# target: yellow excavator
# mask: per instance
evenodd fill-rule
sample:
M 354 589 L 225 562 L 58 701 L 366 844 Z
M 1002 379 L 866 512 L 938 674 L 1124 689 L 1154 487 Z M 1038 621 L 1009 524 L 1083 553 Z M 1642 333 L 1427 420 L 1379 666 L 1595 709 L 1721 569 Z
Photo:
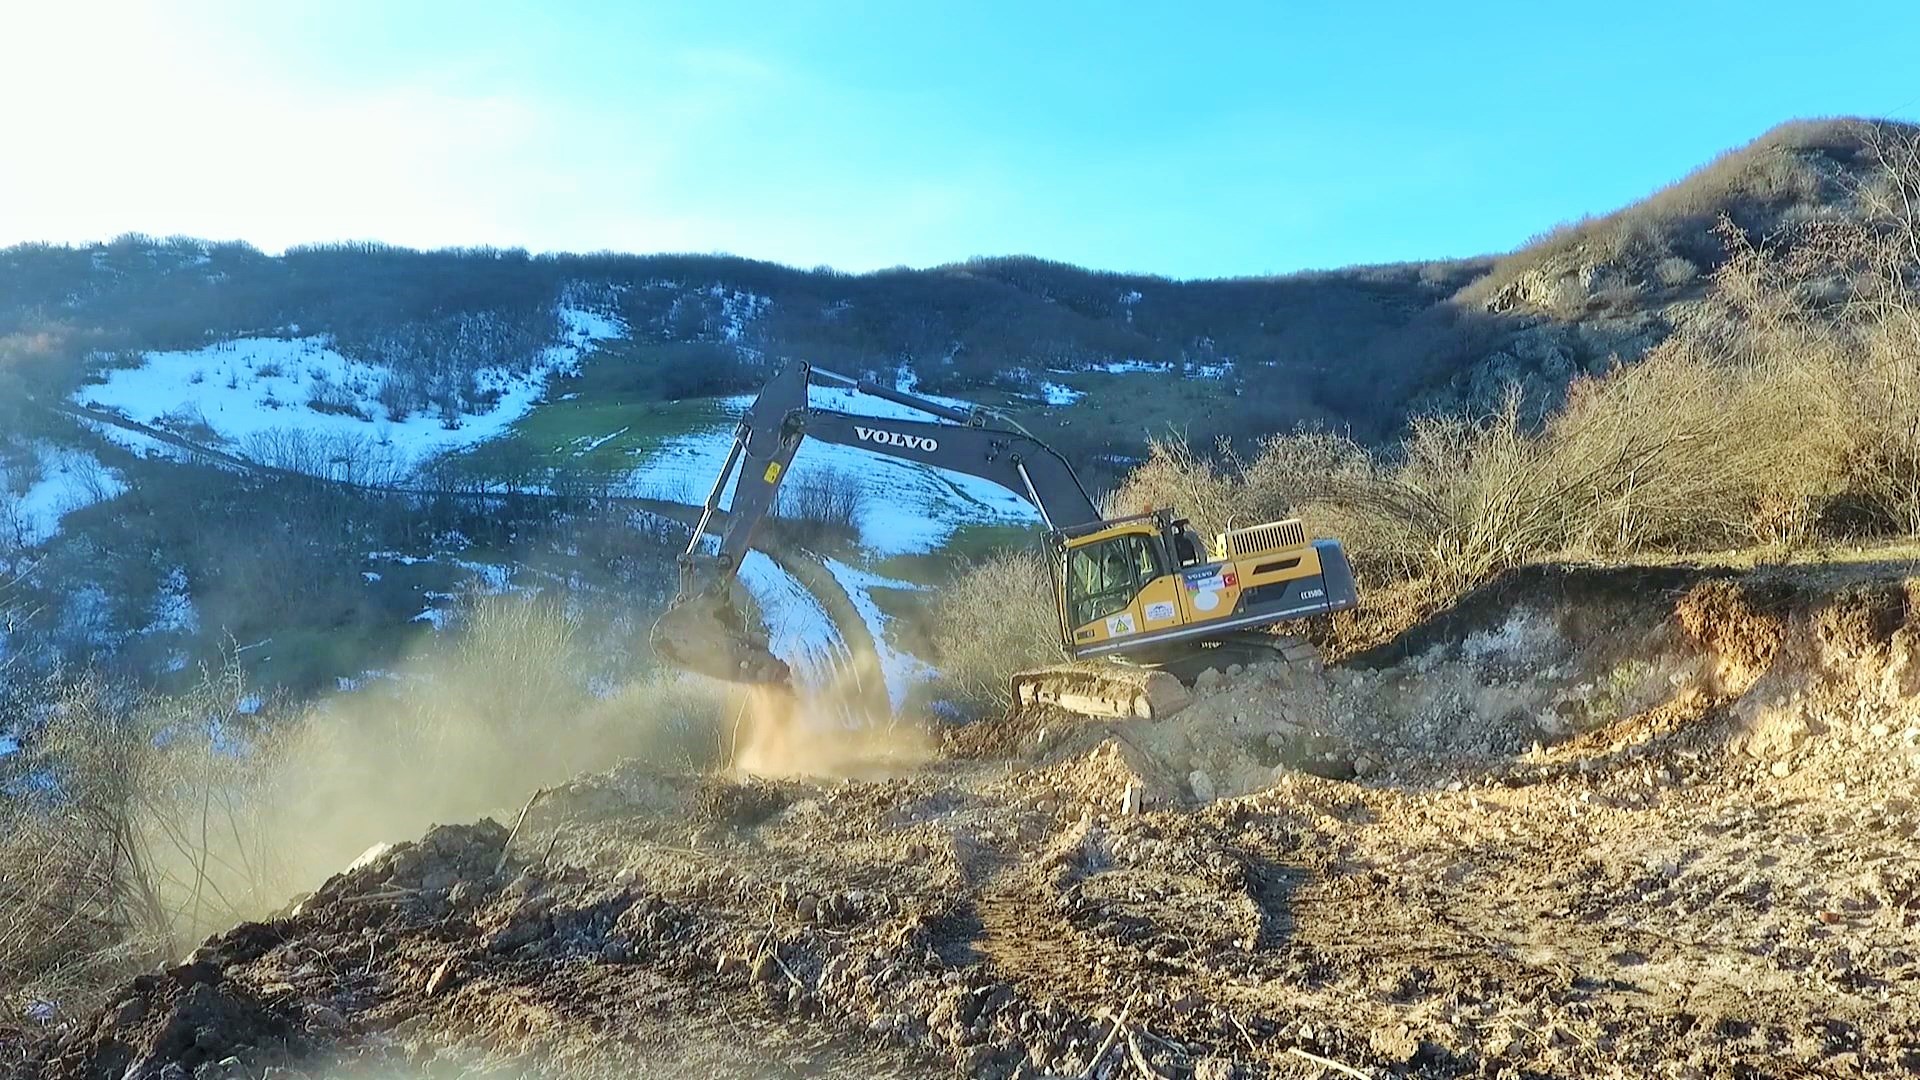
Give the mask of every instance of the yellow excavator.
M 1187 687 L 1206 667 L 1302 657 L 1301 643 L 1260 631 L 1276 624 L 1352 608 L 1359 602 L 1350 563 L 1337 539 L 1310 539 L 1300 521 L 1290 519 L 1230 529 L 1207 546 L 1187 521 L 1166 508 L 1123 518 L 1104 518 L 1064 458 L 1008 419 L 980 406 L 961 407 L 793 362 L 773 375 L 741 420 L 725 463 L 706 500 L 692 542 L 680 559 L 680 592 L 652 630 L 656 654 L 682 668 L 737 683 L 786 685 L 789 667 L 769 651 L 765 631 L 751 625 L 732 599 L 735 574 L 805 439 L 816 439 L 983 478 L 1030 500 L 1044 523 L 1064 664 L 1014 673 L 1010 687 L 1015 708 L 1047 706 L 1096 717 L 1165 717 L 1188 701 Z M 872 418 L 811 406 L 808 389 L 816 385 L 883 399 L 922 414 L 926 419 Z M 711 530 L 720 536 L 716 551 L 708 551 L 704 538 Z M 731 487 L 732 499 L 720 525 L 721 503 Z

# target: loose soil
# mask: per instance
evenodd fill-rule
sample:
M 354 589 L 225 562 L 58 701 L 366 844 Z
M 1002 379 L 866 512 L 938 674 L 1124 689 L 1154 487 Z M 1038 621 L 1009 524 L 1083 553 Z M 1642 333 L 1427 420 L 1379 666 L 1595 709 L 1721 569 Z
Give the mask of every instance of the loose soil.
M 179 964 L 133 980 L 103 1012 L 12 1038 L 16 1074 L 38 1080 L 77 1078 L 506 1076 L 1461 1077 L 1838 1077 L 1920 1075 L 1920 696 L 1920 622 L 1904 565 L 1764 570 L 1538 568 L 1511 575 L 1386 645 L 1331 669 L 1279 664 L 1207 675 L 1192 707 L 1166 721 L 1103 723 L 1035 716 L 974 726 L 938 762 L 895 780 L 816 783 L 670 776 L 633 762 L 562 788 L 537 805 L 511 846 L 497 822 L 444 826 L 333 878 L 281 918 L 234 928 Z

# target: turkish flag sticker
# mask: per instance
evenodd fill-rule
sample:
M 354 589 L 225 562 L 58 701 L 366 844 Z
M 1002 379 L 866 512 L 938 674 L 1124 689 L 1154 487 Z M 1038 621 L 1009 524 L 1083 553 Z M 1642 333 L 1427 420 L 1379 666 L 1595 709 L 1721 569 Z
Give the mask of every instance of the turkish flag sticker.
M 1237 573 L 1230 571 L 1223 573 L 1222 578 L 1224 586 L 1229 588 L 1237 586 Z

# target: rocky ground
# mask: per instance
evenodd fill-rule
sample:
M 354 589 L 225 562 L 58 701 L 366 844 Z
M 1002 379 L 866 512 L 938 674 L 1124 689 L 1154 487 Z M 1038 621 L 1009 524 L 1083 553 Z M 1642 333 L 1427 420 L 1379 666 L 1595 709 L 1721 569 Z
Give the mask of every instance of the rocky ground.
M 517 834 L 495 821 L 441 827 L 332 879 L 282 918 L 234 928 L 179 964 L 133 980 L 102 1014 L 16 1039 L 19 1075 L 37 1080 L 89 1077 L 745 1076 L 1230 1077 L 1840 1077 L 1920 1074 L 1920 805 L 1920 596 L 1900 563 L 1814 570 L 1537 569 L 1510 576 L 1383 648 L 1331 668 L 1267 667 L 1210 674 L 1191 708 L 1165 721 L 1099 724 L 1032 716 L 957 732 L 945 759 L 889 781 L 806 783 L 666 776 L 638 762 L 576 781 L 537 804 Z

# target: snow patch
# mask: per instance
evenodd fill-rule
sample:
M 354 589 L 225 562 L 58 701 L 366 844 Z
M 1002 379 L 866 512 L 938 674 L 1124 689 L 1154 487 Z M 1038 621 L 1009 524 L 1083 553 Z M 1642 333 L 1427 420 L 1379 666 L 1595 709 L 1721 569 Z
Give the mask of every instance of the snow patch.
M 751 549 L 742 559 L 737 575 L 759 608 L 768 631 L 770 652 L 789 664 L 799 685 L 816 690 L 831 685 L 841 664 L 851 656 L 832 619 L 813 594 L 763 552 Z
M 82 387 L 73 397 L 79 405 L 115 411 L 142 424 L 199 439 L 210 438 L 244 454 L 250 441 L 271 432 L 297 430 L 306 434 L 361 439 L 393 450 L 400 463 L 412 468 L 431 456 L 496 438 L 540 401 L 551 375 L 577 373 L 581 359 L 600 341 L 621 336 L 626 328 L 613 316 L 572 308 L 561 308 L 561 343 L 547 347 L 540 363 L 523 372 L 493 366 L 476 372 L 475 383 L 483 394 L 498 394 L 498 402 L 484 413 L 460 416 L 451 428 L 437 416 L 418 413 L 395 419 L 377 399 L 390 371 L 386 367 L 346 357 L 334 349 L 331 336 L 251 337 L 224 341 L 195 350 L 148 352 L 138 366 L 107 370 L 103 383 Z M 129 433 L 110 428 L 106 433 L 118 443 Z M 324 397 L 329 411 L 318 411 L 308 404 Z
M 1231 360 L 1211 363 L 1178 364 L 1174 362 L 1129 358 L 1107 361 L 1086 365 L 1082 370 L 1114 374 L 1177 373 L 1186 378 L 1213 379 L 1225 379 L 1233 373 L 1235 366 Z
M 1062 384 L 1044 381 L 1039 384 L 1044 402 L 1050 406 L 1070 406 L 1085 398 L 1086 392 Z
M 630 425 L 608 435 L 596 438 L 584 437 L 575 441 L 576 445 L 584 444 L 571 455 L 576 458 L 584 457 L 631 430 Z
M 902 711 L 913 686 L 931 679 L 937 672 L 933 666 L 897 646 L 888 633 L 892 620 L 873 600 L 872 593 L 875 589 L 921 591 L 922 586 L 877 575 L 830 558 L 824 561 L 829 571 L 845 593 L 865 624 L 874 643 L 876 658 L 886 684 L 891 709 L 897 714 Z
M 147 635 L 173 633 L 192 635 L 199 631 L 198 613 L 192 601 L 188 578 L 183 568 L 175 567 L 165 577 L 150 608 L 150 621 L 141 633 Z
M 29 548 L 44 544 L 58 535 L 62 518 L 78 510 L 119 496 L 128 489 L 123 478 L 86 451 L 39 442 L 30 447 L 35 463 L 26 471 L 36 479 L 17 486 L 6 467 L 0 465 L 0 546 L 10 542 Z

